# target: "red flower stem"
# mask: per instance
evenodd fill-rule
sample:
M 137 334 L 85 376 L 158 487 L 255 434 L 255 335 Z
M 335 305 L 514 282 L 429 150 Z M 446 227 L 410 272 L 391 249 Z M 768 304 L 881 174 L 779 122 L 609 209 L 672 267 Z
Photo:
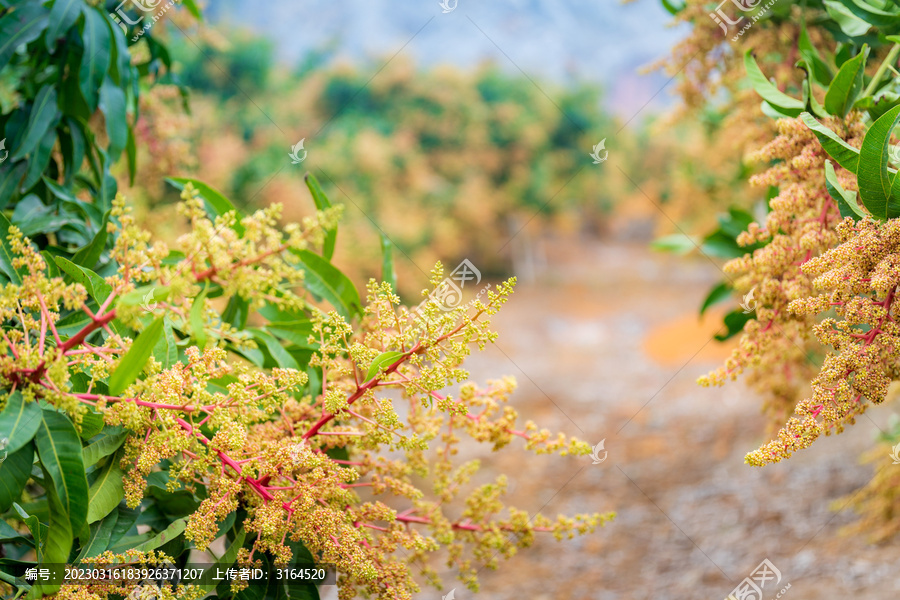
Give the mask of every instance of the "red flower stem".
M 243 476 L 241 467 L 236 461 L 220 450 L 217 451 L 218 456 L 223 465 L 228 466 L 238 474 L 239 478 L 246 482 L 257 494 L 267 502 L 273 500 L 274 496 L 269 492 L 268 488 L 253 477 Z M 209 445 L 209 440 L 193 426 L 180 418 L 176 418 L 176 422 L 186 431 L 190 434 L 195 436 L 200 442 L 207 446 Z M 282 506 L 289 514 L 293 513 L 290 503 L 283 503 Z
M 302 439 L 306 440 L 320 433 L 320 429 L 326 424 L 335 418 L 335 414 L 326 412 L 320 418 L 307 432 L 303 434 Z M 347 400 L 347 406 L 351 405 L 366 393 L 365 392 L 376 386 L 379 381 L 378 377 L 373 379 L 359 387 Z M 394 372 L 406 361 L 411 354 L 422 348 L 421 344 L 417 344 L 415 347 L 403 355 L 387 368 L 384 374 L 385 376 Z

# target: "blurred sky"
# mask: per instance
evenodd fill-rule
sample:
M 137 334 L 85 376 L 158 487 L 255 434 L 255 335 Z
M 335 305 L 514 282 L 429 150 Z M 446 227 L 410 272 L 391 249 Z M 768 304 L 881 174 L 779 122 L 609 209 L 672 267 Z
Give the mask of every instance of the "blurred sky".
M 213 22 L 248 28 L 273 41 L 280 60 L 297 64 L 309 51 L 330 47 L 335 50 L 334 59 L 373 60 L 374 69 L 398 51 L 423 66 L 446 62 L 468 68 L 488 59 L 513 72 L 521 70 L 530 77 L 564 82 L 577 78 L 601 84 L 605 90 L 607 107 L 627 119 L 662 88 L 668 79 L 661 74 L 640 75 L 637 69 L 667 54 L 669 48 L 688 30 L 671 28 L 671 18 L 656 0 L 640 0 L 624 5 L 618 0 L 444 0 L 453 10 L 445 14 L 438 0 L 268 0 L 262 3 L 233 0 L 210 0 L 207 13 Z M 669 101 L 666 89 L 653 102 L 657 107 Z

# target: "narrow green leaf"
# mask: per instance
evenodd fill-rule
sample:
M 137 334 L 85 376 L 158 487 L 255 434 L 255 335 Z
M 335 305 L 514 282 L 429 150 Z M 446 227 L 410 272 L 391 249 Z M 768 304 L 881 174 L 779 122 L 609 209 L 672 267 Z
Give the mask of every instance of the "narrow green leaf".
M 142 332 L 134 341 L 109 378 L 109 394 L 115 396 L 121 395 L 129 385 L 133 383 L 141 372 L 152 354 L 153 348 L 163 331 L 163 318 L 158 318 Z
M 206 320 L 206 299 L 208 288 L 207 284 L 201 293 L 195 298 L 191 308 L 189 317 L 191 326 L 191 332 L 198 348 L 202 351 L 206 348 L 207 340 L 207 335 L 205 330 Z
M 860 151 L 848 144 L 835 133 L 823 125 L 808 113 L 803 112 L 800 116 L 801 120 L 816 136 L 822 146 L 831 157 L 842 167 L 856 174 L 859 161 Z
M 29 119 L 20 142 L 14 153 L 10 155 L 10 160 L 18 160 L 33 152 L 47 132 L 54 127 L 59 118 L 59 111 L 57 105 L 57 93 L 54 85 L 46 84 L 38 91 L 29 113 Z
M 0 439 L 6 439 L 5 450 L 10 453 L 15 452 L 33 439 L 41 423 L 42 411 L 37 401 L 26 401 L 18 390 L 8 395 L 6 405 L 0 415 Z
M 183 533 L 188 523 L 188 517 L 174 520 L 166 529 L 142 544 L 138 545 L 135 549 L 139 551 L 146 551 L 153 550 L 174 539 Z
M 134 186 L 137 164 L 137 154 L 136 143 L 133 129 L 130 123 L 127 128 L 126 151 L 129 176 L 129 186 Z
M 82 453 L 85 468 L 89 468 L 95 464 L 101 459 L 117 451 L 123 444 L 127 436 L 127 432 L 120 426 L 108 427 L 102 432 L 102 437 L 101 437 L 83 448 Z
M 74 426 L 67 416 L 46 408 L 42 413 L 42 421 L 35 440 L 40 461 L 50 478 L 53 485 L 48 486 L 48 495 L 51 490 L 55 491 L 58 501 L 72 532 L 78 532 L 84 524 L 88 509 L 87 500 L 88 488 L 83 461 L 81 441 Z M 51 505 L 51 516 L 54 509 Z
M 79 86 L 91 112 L 98 107 L 100 88 L 110 63 L 111 53 L 111 45 L 110 32 L 104 15 L 95 7 L 83 6 L 84 20 L 82 38 L 84 46 L 84 50 L 79 71 Z
M 37 515 L 31 515 L 27 512 L 17 503 L 13 503 L 12 507 L 18 515 L 25 523 L 30 532 L 35 543 L 36 557 L 39 563 L 43 562 L 43 549 L 46 542 L 46 528 L 42 526 Z
M 744 63 L 748 78 L 755 91 L 767 102 L 784 113 L 796 117 L 803 111 L 805 107 L 804 102 L 789 96 L 780 91 L 776 86 L 765 77 L 749 50 L 744 54 Z
M 900 14 L 896 11 L 891 11 L 883 10 L 874 6 L 863 0 L 840 0 L 844 7 L 852 13 L 856 17 L 876 27 L 893 27 L 900 24 Z
M 24 269 L 20 270 L 13 266 L 13 260 L 17 256 L 13 251 L 8 238 L 9 234 L 9 230 L 12 225 L 4 214 L 0 211 L 0 268 L 13 284 L 21 285 Z
M 344 274 L 323 258 L 307 250 L 299 250 L 291 249 L 291 252 L 300 258 L 299 268 L 304 272 L 306 289 L 327 301 L 348 321 L 362 312 L 360 297 L 354 285 Z
M 114 158 L 118 157 L 127 144 L 128 128 L 125 92 L 107 76 L 104 80 L 99 92 L 99 108 L 104 113 L 106 130 L 109 141 L 108 154 Z
M 58 39 L 64 36 L 69 29 L 73 26 L 80 15 L 83 7 L 83 0 L 55 0 L 49 14 L 48 25 L 45 40 L 47 50 L 52 53 L 57 43 Z
M 164 329 L 162 335 L 154 348 L 153 355 L 156 360 L 162 364 L 164 368 L 168 368 L 178 362 L 178 350 L 172 324 L 168 318 L 164 318 Z
M 838 0 L 822 0 L 828 14 L 838 25 L 843 33 L 851 37 L 856 37 L 864 35 L 873 25 L 855 15 Z
M 295 360 L 287 351 L 276 338 L 262 329 L 252 328 L 250 330 L 256 339 L 264 344 L 266 348 L 281 368 L 285 368 L 300 369 Z
M 49 12 L 40 2 L 19 2 L 0 18 L 0 69 L 5 68 L 13 55 L 19 47 L 38 38 L 47 26 Z M 4 6 L 9 6 L 9 3 L 4 3 Z
M 698 248 L 698 245 L 694 239 L 682 233 L 678 233 L 661 237 L 654 240 L 649 246 L 656 251 L 669 252 L 679 254 L 686 254 Z
M 204 182 L 192 178 L 174 177 L 170 177 L 165 180 L 178 189 L 183 191 L 185 184 L 190 183 L 203 199 L 205 204 L 206 210 L 212 220 L 217 216 L 221 216 L 231 212 L 235 213 L 237 220 L 232 228 L 242 237 L 245 230 L 240 221 L 243 217 L 242 213 L 236 209 L 230 200 L 222 194 Z
M 833 199 L 837 202 L 841 216 L 845 218 L 849 216 L 856 220 L 869 216 L 858 205 L 856 192 L 848 191 L 844 190 L 837 178 L 833 165 L 830 160 L 825 160 L 826 188 Z
M 23 546 L 34 546 L 34 541 L 25 535 L 19 532 L 8 524 L 5 520 L 0 519 L 0 544 L 5 543 L 21 544 Z
M 19 185 L 28 166 L 26 161 L 21 161 L 15 162 L 9 161 L 4 164 L 0 165 L 0 206 L 6 206 L 14 195 L 18 193 Z
M 87 523 L 89 524 L 104 518 L 114 510 L 125 495 L 123 478 L 125 474 L 119 465 L 119 460 L 114 456 L 105 466 L 91 486 L 88 491 L 88 502 Z
M 389 351 L 381 354 L 374 359 L 367 372 L 365 381 L 370 381 L 384 370 L 401 358 L 406 353 L 395 351 Z
M 107 225 L 110 215 L 110 210 L 103 215 L 103 220 L 96 234 L 90 243 L 81 248 L 72 258 L 72 262 L 77 265 L 90 269 L 92 269 L 101 256 L 105 248 L 108 235 L 107 229 Z
M 129 508 L 125 503 L 121 503 L 117 509 L 117 519 L 110 535 L 108 546 L 110 548 L 117 544 L 120 540 L 132 530 L 135 522 L 140 514 L 140 508 L 133 509 Z
M 68 275 L 67 279 L 80 283 L 84 286 L 88 293 L 98 304 L 102 304 L 107 298 L 112 291 L 112 287 L 102 278 L 91 270 L 75 264 L 63 257 L 59 256 L 53 258 L 59 268 Z
M 88 558 L 95 557 L 105 551 L 108 547 L 110 538 L 118 520 L 119 512 L 115 510 L 100 521 L 92 523 L 89 528 L 89 533 L 87 537 L 80 540 L 82 549 L 75 561 L 77 562 L 84 561 Z
M 699 313 L 701 317 L 710 307 L 731 297 L 732 289 L 730 285 L 726 282 L 721 282 L 712 288 L 702 303 Z
M 382 261 L 382 281 L 389 283 L 392 291 L 396 294 L 397 290 L 397 277 L 394 264 L 393 249 L 393 245 L 386 235 L 382 232 L 381 237 Z
M 891 194 L 892 190 L 893 174 L 888 171 L 888 149 L 891 133 L 900 119 L 900 105 L 886 113 L 871 125 L 866 134 L 860 151 L 857 177 L 861 202 L 875 218 L 886 219 L 900 216 L 900 198 L 894 198 Z
M 849 112 L 859 95 L 863 91 L 865 66 L 869 53 L 869 47 L 864 44 L 859 54 L 843 64 L 829 86 L 824 101 L 824 108 L 831 114 L 843 117 Z
M 742 332 L 745 324 L 754 318 L 754 313 L 744 313 L 742 310 L 738 309 L 727 314 L 724 318 L 724 324 L 726 331 L 714 336 L 719 341 L 724 341 Z
M 198 6 L 194 0 L 183 0 L 183 4 L 188 11 L 199 21 L 203 20 L 201 11 Z
M 54 485 L 47 487 L 47 503 L 49 507 L 49 524 L 46 542 L 44 544 L 44 560 L 49 564 L 66 564 L 72 548 L 75 537 L 75 533 L 80 527 L 74 529 L 72 519 L 73 513 L 69 510 L 77 507 L 68 505 L 65 499 L 60 497 L 58 488 Z M 31 591 L 37 598 L 56 593 L 59 589 L 59 585 L 41 584 L 33 587 Z M 44 467 L 45 479 L 50 480 L 52 476 L 47 469 L 42 456 L 42 463 Z M 83 493 L 86 499 L 87 486 L 85 481 Z M 81 516 L 86 515 L 86 505 L 84 512 Z M 84 473 L 80 472 L 81 476 L 84 479 Z
M 806 61 L 810 68 L 810 74 L 812 81 L 821 86 L 827 88 L 829 83 L 834 77 L 833 72 L 829 65 L 822 59 L 820 54 L 811 41 L 809 37 L 805 22 L 802 22 L 798 46 L 801 54 Z
M 28 160 L 28 167 L 24 178 L 21 185 L 22 190 L 29 190 L 40 180 L 50 164 L 51 156 L 57 140 L 57 133 L 55 127 L 50 127 L 46 131 Z M 46 233 L 48 230 L 43 230 L 39 233 Z M 25 235 L 32 235 L 30 232 Z
M 304 180 L 313 198 L 316 207 L 318 211 L 322 211 L 333 206 L 328 199 L 314 175 L 307 173 L 304 178 Z M 337 227 L 327 230 L 326 229 L 323 247 L 323 257 L 330 261 L 333 256 L 336 241 Z
M 0 512 L 6 512 L 21 496 L 24 488 L 31 475 L 32 465 L 34 461 L 34 447 L 30 442 L 15 452 L 9 453 L 0 464 Z
M 234 539 L 226 551 L 215 564 L 215 567 L 224 569 L 230 567 L 236 561 L 239 550 L 242 548 L 246 537 L 246 531 L 241 526 Z M 213 582 L 197 586 L 208 593 L 216 588 L 217 582 Z

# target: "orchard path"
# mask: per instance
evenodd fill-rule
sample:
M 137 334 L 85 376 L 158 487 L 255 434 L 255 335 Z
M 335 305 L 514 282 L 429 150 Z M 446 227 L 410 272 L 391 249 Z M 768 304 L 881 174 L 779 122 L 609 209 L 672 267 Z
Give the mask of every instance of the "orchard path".
M 867 482 L 874 472 L 873 464 L 859 464 L 859 455 L 873 446 L 876 427 L 865 418 L 839 436 L 826 438 L 789 461 L 758 470 L 743 465 L 743 455 L 762 441 L 763 425 L 758 401 L 739 383 L 716 389 L 699 388 L 694 379 L 716 366 L 728 350 L 710 339 L 716 328 L 713 317 L 699 323 L 695 309 L 720 273 L 709 261 L 661 255 L 647 249 L 646 243 L 551 243 L 545 267 L 531 284 L 522 285 L 494 321 L 500 335 L 497 346 L 473 356 L 469 364 L 474 379 L 481 381 L 504 373 L 516 376 L 520 387 L 511 401 L 522 416 L 550 429 L 581 437 L 593 445 L 605 437 L 608 459 L 595 466 L 588 457 L 545 457 L 527 453 L 516 443 L 498 453 L 484 453 L 485 472 L 513 474 L 514 485 L 509 502 L 532 513 L 540 508 L 545 514 L 617 511 L 617 519 L 594 534 L 559 543 L 546 536 L 504 564 L 498 572 L 481 572 L 482 590 L 476 597 L 448 576 L 444 593 L 426 589 L 418 597 L 438 599 L 456 585 L 455 599 L 528 600 L 575 599 L 700 599 L 721 600 L 766 557 L 781 571 L 785 599 L 894 598 L 900 591 L 900 545 L 876 546 L 859 537 L 840 537 L 840 529 L 855 518 L 849 511 L 833 512 L 830 505 Z M 869 413 L 882 428 L 892 407 L 883 405 Z M 762 599 L 774 598 L 781 589 L 768 584 Z

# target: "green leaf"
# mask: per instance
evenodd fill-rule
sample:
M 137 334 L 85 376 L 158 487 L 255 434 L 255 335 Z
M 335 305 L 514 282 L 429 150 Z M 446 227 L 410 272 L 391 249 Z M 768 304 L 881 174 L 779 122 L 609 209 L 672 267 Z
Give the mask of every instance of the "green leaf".
M 307 250 L 290 249 L 292 253 L 299 257 L 301 261 L 299 268 L 304 272 L 306 289 L 327 301 L 348 321 L 362 312 L 360 297 L 352 282 L 340 271 L 323 258 Z
M 111 53 L 111 46 L 110 31 L 106 22 L 106 17 L 94 7 L 84 6 L 83 10 L 84 20 L 82 38 L 84 46 L 84 50 L 79 71 L 79 86 L 90 110 L 94 111 L 98 106 L 100 88 L 110 63 Z
M 147 285 L 133 290 L 119 297 L 116 301 L 116 306 L 145 306 L 152 311 L 155 307 L 156 301 L 167 299 L 170 292 L 169 286 Z
M 222 320 L 238 329 L 242 329 L 245 327 L 249 313 L 249 301 L 237 295 L 235 295 L 230 298 L 222 315 Z
M 206 210 L 212 220 L 217 216 L 221 216 L 233 211 L 237 219 L 232 228 L 241 236 L 244 234 L 245 228 L 241 225 L 240 221 L 243 217 L 242 213 L 235 208 L 231 201 L 222 194 L 207 184 L 195 179 L 179 177 L 172 177 L 165 180 L 178 189 L 183 191 L 185 184 L 190 183 L 199 194 L 203 198 Z
M 108 152 L 111 157 L 115 158 L 120 154 L 127 144 L 128 128 L 125 92 L 119 87 L 107 76 L 103 81 L 99 94 L 99 108 L 104 113 L 106 130 L 109 141 Z
M 74 532 L 80 530 L 80 526 L 77 528 L 73 527 L 72 518 L 73 514 L 69 509 L 77 508 L 67 504 L 66 499 L 61 497 L 59 491 L 56 486 L 52 485 L 47 488 L 47 503 L 49 507 L 49 524 L 47 537 L 44 547 L 44 559 L 49 564 L 67 564 L 75 537 Z M 55 593 L 59 590 L 59 585 L 41 584 L 33 587 L 31 591 L 37 598 Z M 45 479 L 51 479 L 52 475 L 48 471 L 42 457 L 42 463 L 44 467 Z M 87 487 L 85 479 L 82 499 L 86 498 Z M 86 516 L 86 505 L 84 513 L 79 516 Z M 84 479 L 84 473 L 80 472 L 81 478 Z M 38 448 L 40 454 L 40 444 Z
M 18 192 L 20 182 L 28 166 L 26 161 L 14 162 L 10 161 L 0 166 L 0 206 L 6 206 L 11 198 Z M 4 239 L 5 237 L 5 229 L 4 231 Z
M 103 220 L 96 234 L 90 243 L 81 248 L 72 258 L 72 262 L 77 265 L 90 269 L 92 269 L 101 256 L 105 248 L 108 234 L 107 229 L 107 225 L 110 215 L 110 210 L 103 215 Z
M 139 334 L 110 376 L 108 386 L 110 395 L 117 396 L 121 395 L 129 385 L 133 383 L 141 372 L 149 359 L 156 343 L 163 332 L 164 325 L 163 318 L 158 318 Z
M 139 551 L 146 551 L 153 550 L 174 539 L 183 533 L 188 523 L 188 517 L 174 520 L 166 529 L 147 541 L 134 548 Z
M 0 519 L 0 544 L 7 543 L 20 544 L 23 546 L 34 546 L 34 540 L 19 532 L 2 519 Z
M 195 298 L 189 314 L 192 336 L 201 352 L 205 349 L 207 341 L 207 337 L 205 329 L 206 319 L 206 299 L 208 288 L 208 283 L 201 293 Z
M 224 569 L 229 567 L 235 562 L 239 551 L 243 545 L 246 537 L 246 531 L 241 526 L 234 539 L 226 551 L 215 564 L 213 568 L 220 568 Z M 197 586 L 208 594 L 215 589 L 217 582 L 213 581 L 209 583 L 199 585 Z
M 37 39 L 47 26 L 49 12 L 38 2 L 19 2 L 0 18 L 0 69 L 4 69 L 17 49 L 21 46 Z M 4 3 L 4 6 L 9 6 L 9 3 Z
M 14 153 L 10 156 L 11 160 L 18 160 L 33 152 L 49 130 L 54 127 L 59 118 L 59 111 L 57 105 L 57 92 L 53 85 L 47 84 L 40 89 L 36 96 L 29 113 L 29 119 L 18 147 Z
M 318 342 L 310 342 L 309 337 L 314 333 L 312 321 L 307 320 L 299 320 L 295 321 L 272 321 L 265 328 L 266 331 L 279 338 L 285 340 L 298 347 L 306 349 L 317 349 L 319 346 Z
M 266 348 L 281 368 L 285 368 L 300 369 L 295 360 L 287 351 L 276 338 L 264 330 L 255 328 L 250 329 L 256 339 L 264 344 Z
M 85 561 L 83 560 L 90 557 L 95 557 L 105 551 L 109 544 L 110 538 L 118 520 L 119 515 L 118 511 L 113 511 L 103 519 L 90 525 L 87 537 L 82 537 L 81 541 L 82 548 L 75 562 Z
M 765 77 L 749 50 L 744 54 L 744 62 L 749 81 L 755 90 L 763 99 L 781 112 L 794 117 L 798 116 L 805 108 L 804 102 L 789 96 L 780 91 L 776 86 Z
M 832 163 L 828 160 L 825 161 L 826 184 L 826 188 L 833 199 L 837 202 L 841 216 L 845 218 L 849 216 L 855 220 L 869 216 L 858 205 L 856 192 L 848 191 L 844 190 L 838 180 Z
M 48 51 L 53 52 L 58 40 L 65 35 L 68 30 L 73 26 L 80 15 L 84 5 L 82 0 L 55 0 L 49 14 L 47 31 L 45 37 L 45 41 Z
M 382 232 L 381 237 L 382 261 L 382 281 L 389 283 L 392 291 L 396 294 L 397 290 L 397 277 L 394 264 L 393 251 L 393 245 L 386 235 Z
M 55 127 L 47 129 L 28 161 L 28 168 L 21 185 L 21 190 L 28 190 L 41 179 L 43 174 L 47 169 L 50 163 L 52 152 L 55 146 L 57 139 L 57 133 Z M 39 233 L 45 233 L 48 231 L 44 230 Z M 26 235 L 32 235 L 32 233 L 26 233 Z
M 29 443 L 15 452 L 9 453 L 0 464 L 0 512 L 5 512 L 19 499 L 26 484 L 30 477 L 34 458 L 34 446 Z
M 176 339 L 175 340 L 172 324 L 168 318 L 164 318 L 164 329 L 162 335 L 154 348 L 153 355 L 156 360 L 162 364 L 164 368 L 168 368 L 178 362 L 178 351 Z
M 0 415 L 0 439 L 6 439 L 6 451 L 10 453 L 15 452 L 33 439 L 41 423 L 42 411 L 37 401 L 26 401 L 18 390 L 8 395 L 6 405 Z
M 12 507 L 19 516 L 25 523 L 31 533 L 35 543 L 36 557 L 39 563 L 43 562 L 43 548 L 46 541 L 46 529 L 40 522 L 38 516 L 28 514 L 18 503 L 13 503 Z
M 701 317 L 710 307 L 731 297 L 732 287 L 726 282 L 721 282 L 712 288 L 703 302 L 700 308 L 699 313 Z
M 194 0 L 183 0 L 183 4 L 188 11 L 199 21 L 202 21 L 202 13 L 197 5 Z
M 121 503 L 117 509 L 117 519 L 110 535 L 108 547 L 112 547 L 120 541 L 132 528 L 140 513 L 140 509 L 131 509 L 125 503 Z
M 726 331 L 714 337 L 719 341 L 724 341 L 740 333 L 743 329 L 745 324 L 754 318 L 754 313 L 745 314 L 742 310 L 736 310 L 727 314 L 724 318 L 724 323 Z
M 829 155 L 842 167 L 856 174 L 859 161 L 860 151 L 848 144 L 835 133 L 823 125 L 808 113 L 805 112 L 800 115 L 801 120 L 816 136 L 822 146 Z
M 40 461 L 52 481 L 52 485 L 48 485 L 48 494 L 54 490 L 72 532 L 78 532 L 85 523 L 88 510 L 87 497 L 88 488 L 82 454 L 81 441 L 74 426 L 67 416 L 46 408 L 42 413 L 42 421 L 35 440 Z M 54 509 L 51 505 L 51 520 Z M 66 562 L 67 552 L 62 562 Z
M 102 304 L 112 292 L 112 287 L 102 278 L 91 270 L 73 263 L 64 257 L 56 256 L 54 260 L 59 268 L 66 273 L 69 279 L 83 285 L 89 294 L 98 304 Z
M 120 426 L 108 427 L 101 433 L 101 437 L 83 448 L 82 453 L 85 468 L 89 468 L 95 464 L 101 459 L 117 451 L 123 444 L 127 436 L 127 432 Z
M 892 197 L 892 186 L 894 175 L 888 171 L 888 149 L 891 133 L 900 118 L 900 105 L 886 113 L 871 125 L 866 134 L 862 144 L 857 172 L 860 200 L 873 217 L 883 220 L 900 216 L 900 198 Z
M 828 88 L 824 101 L 824 107 L 829 113 L 843 118 L 850 110 L 863 89 L 864 83 L 864 74 L 866 63 L 869 53 L 869 46 L 864 44 L 859 54 L 843 64 Z
M 105 425 L 104 419 L 102 414 L 95 412 L 91 409 L 90 409 L 82 415 L 82 419 L 80 425 L 79 436 L 86 441 L 99 434 Z
M 23 280 L 22 275 L 26 273 L 24 267 L 21 271 L 13 266 L 13 260 L 17 255 L 14 253 L 8 238 L 9 234 L 9 230 L 12 225 L 4 214 L 0 211 L 0 268 L 13 284 L 21 285 Z
M 850 37 L 856 37 L 864 35 L 871 27 L 870 23 L 857 17 L 840 2 L 837 0 L 823 0 L 823 3 L 829 16 L 838 24 L 842 32 Z
M 375 377 L 381 373 L 387 368 L 405 355 L 405 353 L 396 351 L 389 351 L 381 354 L 374 359 L 367 372 L 365 381 L 370 381 Z
M 844 7 L 859 19 L 878 27 L 893 27 L 900 23 L 900 13 L 893 11 L 888 11 L 877 8 L 868 3 L 863 0 L 840 0 Z
M 119 465 L 119 460 L 114 456 L 106 465 L 88 490 L 88 502 L 87 523 L 92 523 L 104 518 L 114 510 L 125 495 L 123 478 L 125 474 Z
M 682 233 L 678 233 L 661 237 L 654 240 L 649 246 L 656 251 L 668 252 L 683 255 L 697 249 L 699 245 L 689 236 Z
M 809 73 L 813 82 L 823 87 L 828 87 L 828 83 L 832 80 L 834 76 L 831 68 L 823 59 L 809 38 L 805 22 L 802 22 L 800 35 L 798 45 L 801 55 L 805 60 L 810 69 Z
M 317 179 L 312 174 L 307 173 L 304 178 L 306 184 L 313 198 L 316 207 L 318 211 L 322 211 L 333 206 L 322 189 Z M 336 241 L 337 227 L 325 231 L 325 238 L 323 246 L 323 257 L 330 261 L 333 256 Z
M 137 164 L 136 165 L 137 155 L 136 143 L 133 129 L 131 125 L 128 125 L 127 129 L 126 150 L 129 178 L 129 186 L 134 186 Z

